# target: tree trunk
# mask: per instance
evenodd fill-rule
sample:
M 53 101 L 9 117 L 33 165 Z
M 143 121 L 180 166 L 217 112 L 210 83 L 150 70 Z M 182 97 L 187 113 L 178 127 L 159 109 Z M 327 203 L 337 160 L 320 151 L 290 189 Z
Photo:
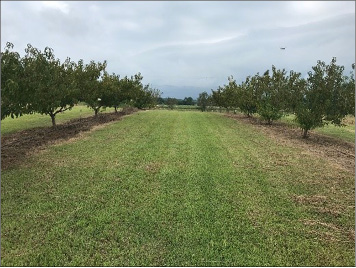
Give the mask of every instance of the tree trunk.
M 95 113 L 95 117 L 97 117 L 99 110 L 100 109 L 94 109 Z
M 308 134 L 307 136 L 308 132 L 308 129 L 303 129 L 303 136 L 301 137 L 306 138 L 308 138 Z
M 115 112 L 116 113 L 118 113 L 117 108 L 117 106 L 114 106 Z
M 52 121 L 52 125 L 53 127 L 56 126 L 55 118 L 55 114 L 50 114 L 51 119 Z

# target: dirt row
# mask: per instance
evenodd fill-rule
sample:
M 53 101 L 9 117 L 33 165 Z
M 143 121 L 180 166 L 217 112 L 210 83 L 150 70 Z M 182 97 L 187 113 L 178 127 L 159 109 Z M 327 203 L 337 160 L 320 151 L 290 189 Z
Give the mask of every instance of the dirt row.
M 60 140 L 68 140 L 77 136 L 82 132 L 89 131 L 94 127 L 100 125 L 114 121 L 121 120 L 124 115 L 132 114 L 138 110 L 133 108 L 129 108 L 117 113 L 108 113 L 98 114 L 97 117 L 93 116 L 85 118 L 74 119 L 54 127 L 44 127 L 34 128 L 17 132 L 1 138 L 1 170 L 5 170 L 16 166 L 24 161 L 30 155 L 34 152 L 46 148 L 46 145 L 53 143 Z
M 240 114 L 227 114 L 226 116 L 234 119 L 245 124 L 251 125 L 259 131 L 264 133 L 271 138 L 276 140 L 281 144 L 302 148 L 305 153 L 312 154 L 328 160 L 334 165 L 351 172 L 355 175 L 355 144 L 353 143 L 344 141 L 339 139 L 324 135 L 311 131 L 309 137 L 305 139 L 302 136 L 302 130 L 299 128 L 293 128 L 282 122 L 275 122 L 271 125 L 268 125 L 259 119 L 252 117 L 250 118 Z

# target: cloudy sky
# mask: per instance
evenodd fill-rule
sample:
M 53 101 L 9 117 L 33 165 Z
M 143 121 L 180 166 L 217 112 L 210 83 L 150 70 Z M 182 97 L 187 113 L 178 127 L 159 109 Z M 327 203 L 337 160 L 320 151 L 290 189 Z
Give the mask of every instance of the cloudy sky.
M 22 56 L 28 43 L 42 50 L 47 46 L 53 48 L 56 56 L 63 61 L 67 56 L 76 61 L 83 58 L 85 62 L 108 60 L 108 72 L 130 76 L 140 71 L 144 78 L 143 82 L 164 92 L 162 97 L 171 97 L 182 98 L 190 96 L 196 98 L 201 91 L 209 91 L 227 83 L 227 77 L 232 75 L 239 83 L 251 74 L 262 73 L 274 65 L 279 69 L 299 71 L 305 76 L 319 60 L 329 63 L 333 57 L 337 57 L 337 64 L 345 66 L 347 75 L 355 61 L 355 1 L 320 1 L 316 2 L 268 1 L 185 1 L 181 2 L 163 1 L 139 1 L 135 2 L 127 1 L 41 1 L 1 1 L 1 50 L 8 41 L 13 43 Z

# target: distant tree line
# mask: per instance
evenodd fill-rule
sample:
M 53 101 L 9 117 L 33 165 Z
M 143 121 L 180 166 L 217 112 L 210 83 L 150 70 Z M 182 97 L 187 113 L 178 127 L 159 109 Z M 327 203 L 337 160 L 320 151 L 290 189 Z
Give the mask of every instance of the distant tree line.
M 160 97 L 159 99 L 158 97 L 157 103 L 163 105 L 196 105 L 196 100 L 195 100 L 191 97 L 186 97 L 183 99 L 172 98 L 170 97 L 164 98 Z
M 52 120 L 52 125 L 56 126 L 55 117 L 59 113 L 70 109 L 79 102 L 83 102 L 93 109 L 96 116 L 102 107 L 114 107 L 116 112 L 118 107 L 124 105 L 132 106 L 140 109 L 154 107 L 161 94 L 158 90 L 142 84 L 143 76 L 139 73 L 129 77 L 121 77 L 114 73 L 110 74 L 106 71 L 107 61 L 99 62 L 91 61 L 85 64 L 82 59 L 75 63 L 68 57 L 63 63 L 56 59 L 52 48 L 47 47 L 42 51 L 28 44 L 23 57 L 17 52 L 13 51 L 14 45 L 8 42 L 4 50 L 1 54 L 1 120 L 8 116 L 17 117 L 26 114 L 37 113 L 49 115 Z
M 301 73 L 290 71 L 289 75 L 284 69 L 280 70 L 273 66 L 271 71 L 267 70 L 263 75 L 257 74 L 253 76 L 248 76 L 241 84 L 237 84 L 232 76 L 228 77 L 228 84 L 221 86 L 212 91 L 210 95 L 206 92 L 200 93 L 197 101 L 199 106 L 202 111 L 206 111 L 210 106 L 215 106 L 220 108 L 224 108 L 228 111 L 238 109 L 249 117 L 256 113 L 269 124 L 287 114 L 295 114 L 295 119 L 303 131 L 303 137 L 307 138 L 309 130 L 322 126 L 329 123 L 340 126 L 343 118 L 349 114 L 354 114 L 355 110 L 355 80 L 354 76 L 355 64 L 352 64 L 352 72 L 347 76 L 343 75 L 344 67 L 336 64 L 336 58 L 333 58 L 330 64 L 320 61 L 318 61 L 316 66 L 313 66 L 306 79 L 302 77 Z
M 197 102 L 191 97 L 186 97 L 183 99 L 173 98 L 171 97 L 163 98 L 159 97 L 157 103 L 159 108 L 167 108 L 172 110 L 175 109 L 180 109 L 178 110 L 185 109 L 183 110 L 190 109 L 197 109 L 198 107 L 196 106 Z

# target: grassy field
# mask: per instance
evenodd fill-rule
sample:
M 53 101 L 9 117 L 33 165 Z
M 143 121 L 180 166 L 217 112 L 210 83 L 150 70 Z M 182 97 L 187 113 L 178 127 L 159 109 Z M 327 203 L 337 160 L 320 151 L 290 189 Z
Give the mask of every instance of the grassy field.
M 246 125 L 217 113 L 188 112 L 156 110 L 137 113 L 126 117 L 122 120 L 86 134 L 82 138 L 50 147 L 45 151 L 30 158 L 23 166 L 2 172 L 1 191 L 1 265 L 6 266 L 355 266 L 355 190 L 354 175 L 335 168 L 325 160 L 301 153 L 300 149 L 282 146 Z
M 29 115 L 24 115 L 20 117 L 14 118 L 8 117 L 1 121 L 1 135 L 4 136 L 22 130 L 37 127 L 47 127 L 52 125 L 50 115 L 32 114 Z M 57 114 L 56 119 L 56 124 L 60 124 L 75 118 L 82 118 L 92 116 L 94 115 L 94 111 L 86 106 L 82 105 L 77 105 L 79 106 L 75 106 L 70 110 Z M 107 108 L 102 112 L 114 112 L 114 108 Z

